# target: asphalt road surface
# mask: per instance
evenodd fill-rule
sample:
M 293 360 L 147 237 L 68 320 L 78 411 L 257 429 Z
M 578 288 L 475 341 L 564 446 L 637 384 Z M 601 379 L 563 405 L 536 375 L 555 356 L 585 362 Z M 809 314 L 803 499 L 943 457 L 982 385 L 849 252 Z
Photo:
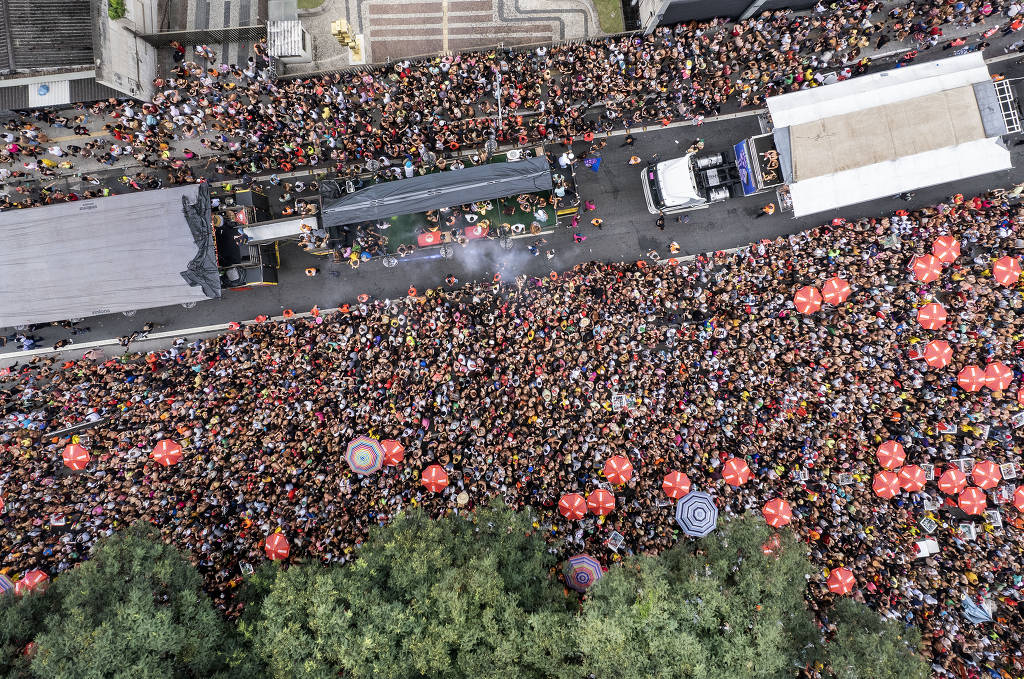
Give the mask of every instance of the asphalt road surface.
M 888 214 L 897 209 L 937 203 L 958 192 L 970 197 L 993 187 L 1008 187 L 1024 178 L 1024 145 L 1014 146 L 1020 135 L 1010 140 L 1015 169 L 919 190 L 910 203 L 890 197 L 800 219 L 779 213 L 769 217 L 755 218 L 771 194 L 731 199 L 706 209 L 685 213 L 687 221 L 679 222 L 668 215 L 664 232 L 656 229 L 656 217 L 647 211 L 640 182 L 641 165 L 628 165 L 628 158 L 635 153 L 646 160 L 657 154 L 661 160 L 679 156 L 698 137 L 705 139 L 704 153 L 727 150 L 737 141 L 761 132 L 757 115 L 741 114 L 695 126 L 691 125 L 634 132 L 637 141 L 632 148 L 622 148 L 623 136 L 609 137 L 598 173 L 581 166 L 576 169 L 581 197 L 596 202 L 597 210 L 584 214 L 576 231 L 588 237 L 582 244 L 573 243 L 573 230 L 561 227 L 543 236 L 547 241 L 540 249 L 554 249 L 554 257 L 533 256 L 527 248 L 537 237 L 518 238 L 512 250 L 502 250 L 495 241 L 475 242 L 464 248 L 456 247 L 456 257 L 447 261 L 432 253 L 400 260 L 397 266 L 388 270 L 378 258 L 362 264 L 358 270 L 307 254 L 292 242 L 280 244 L 281 264 L 279 285 L 239 291 L 225 290 L 222 299 L 202 302 L 190 310 L 175 306 L 140 311 L 132 319 L 119 314 L 94 317 L 83 322 L 92 332 L 74 336 L 76 344 L 120 337 L 140 328 L 147 320 L 157 323 L 164 332 L 249 320 L 260 314 L 278 316 L 285 309 L 307 311 L 314 305 L 330 308 L 354 301 L 361 292 L 376 297 L 403 297 L 411 285 L 420 290 L 440 285 L 452 273 L 462 282 L 489 281 L 499 272 L 505 282 L 522 273 L 543 277 L 587 260 L 628 261 L 644 258 L 652 249 L 667 259 L 669 242 L 676 241 L 681 247 L 681 256 L 732 248 L 767 238 L 794 233 L 829 222 L 835 217 L 855 218 Z M 69 335 L 66 329 L 48 327 L 37 331 L 46 346 Z M 992 68 L 1011 77 L 1024 77 L 1024 66 L 1013 60 Z M 13 342 L 0 350 L 9 360 L 22 353 Z M 321 275 L 306 277 L 306 266 L 319 266 Z M 601 231 L 589 224 L 595 215 L 605 220 Z M 580 153 L 587 145 L 578 143 L 575 150 Z M 559 154 L 563 148 L 555 144 L 551 150 Z

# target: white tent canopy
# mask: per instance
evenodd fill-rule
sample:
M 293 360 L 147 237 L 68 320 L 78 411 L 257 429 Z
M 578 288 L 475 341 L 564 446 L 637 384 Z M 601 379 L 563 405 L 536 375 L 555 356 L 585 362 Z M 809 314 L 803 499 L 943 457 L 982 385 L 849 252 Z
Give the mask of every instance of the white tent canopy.
M 971 54 L 878 73 L 825 86 L 768 98 L 767 104 L 775 127 L 776 143 L 797 217 L 833 209 L 906 191 L 1011 168 L 1010 154 L 997 134 L 1006 127 L 985 101 L 992 81 L 981 54 Z

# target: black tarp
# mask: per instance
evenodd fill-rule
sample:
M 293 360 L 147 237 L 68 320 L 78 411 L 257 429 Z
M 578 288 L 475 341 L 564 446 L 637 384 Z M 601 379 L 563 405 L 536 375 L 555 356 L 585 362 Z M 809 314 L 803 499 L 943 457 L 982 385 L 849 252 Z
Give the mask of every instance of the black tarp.
M 322 217 L 325 229 L 365 221 L 386 219 L 393 216 L 409 214 L 519 194 L 550 190 L 552 186 L 550 167 L 546 159 L 542 157 L 512 162 L 499 162 L 455 170 L 448 170 L 411 178 L 382 183 L 348 194 L 342 194 L 334 182 L 322 182 L 321 194 L 323 202 Z

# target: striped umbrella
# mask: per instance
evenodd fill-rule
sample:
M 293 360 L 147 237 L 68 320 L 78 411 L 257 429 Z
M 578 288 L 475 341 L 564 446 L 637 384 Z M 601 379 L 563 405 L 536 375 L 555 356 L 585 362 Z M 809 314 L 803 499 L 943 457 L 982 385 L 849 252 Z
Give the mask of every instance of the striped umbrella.
M 4 574 L 0 574 L 0 595 L 8 593 L 14 592 L 15 586 L 13 582 Z
M 984 373 L 977 365 L 966 365 L 958 374 L 957 379 L 958 383 L 965 391 L 972 392 L 980 391 L 982 387 L 986 385 L 987 381 Z
M 388 439 L 380 442 L 381 446 L 384 451 L 384 464 L 388 466 L 396 466 L 403 461 L 405 451 L 404 447 L 399 441 Z
M 853 589 L 856 581 L 851 569 L 840 567 L 830 571 L 827 582 L 829 590 L 836 594 L 843 595 L 850 593 Z
M 894 440 L 888 440 L 880 445 L 876 452 L 876 456 L 879 463 L 884 469 L 896 469 L 903 465 L 906 456 L 903 446 L 898 442 Z
M 664 477 L 662 486 L 665 493 L 672 499 L 678 499 L 686 495 L 690 491 L 691 483 L 687 475 L 678 471 L 673 471 Z
M 605 516 L 609 514 L 614 510 L 615 504 L 615 496 L 607 490 L 601 489 L 597 489 L 588 495 L 586 502 L 588 508 L 594 515 Z
M 581 593 L 587 590 L 603 576 L 601 565 L 596 559 L 586 554 L 581 554 L 569 558 L 567 568 L 567 585 Z
M 930 254 L 916 257 L 913 264 L 913 269 L 916 279 L 922 282 L 927 283 L 937 280 L 941 276 L 942 268 L 942 262 L 936 257 Z
M 823 286 L 821 291 L 824 302 L 834 305 L 838 305 L 844 302 L 852 292 L 851 287 L 847 281 L 838 277 L 834 277 L 827 280 Z
M 435 464 L 427 467 L 423 472 L 421 479 L 421 483 L 431 492 L 438 493 L 444 490 L 448 484 L 448 475 L 444 468 Z
M 960 242 L 952 236 L 942 236 L 933 241 L 932 254 L 943 263 L 951 263 L 957 259 L 961 253 Z
M 716 528 L 718 516 L 718 510 L 711 495 L 702 491 L 694 491 L 677 501 L 675 516 L 675 520 L 685 534 L 694 537 L 705 537 Z
M 820 310 L 822 302 L 822 295 L 814 286 L 804 286 L 797 291 L 793 299 L 793 303 L 799 313 L 804 314 L 809 314 Z
M 941 304 L 933 302 L 920 307 L 917 314 L 917 320 L 922 327 L 927 330 L 936 330 L 942 327 L 946 323 L 947 317 L 947 313 L 945 309 Z
M 924 359 L 929 366 L 935 368 L 943 368 L 949 364 L 951 360 L 953 352 L 951 346 L 944 340 L 934 340 L 927 343 L 924 353 Z
M 623 456 L 617 455 L 608 459 L 605 464 L 603 470 L 604 474 L 608 481 L 614 485 L 621 485 L 627 483 L 632 476 L 633 468 L 629 460 Z
M 349 442 L 346 450 L 345 459 L 352 470 L 357 474 L 364 475 L 378 471 L 383 467 L 385 452 L 379 441 L 367 436 L 359 436 Z
M 283 560 L 287 558 L 290 552 L 290 546 L 286 537 L 280 533 L 273 533 L 266 538 L 264 548 L 269 559 L 274 560 Z
M 737 487 L 742 485 L 751 479 L 751 472 L 746 462 L 740 458 L 733 457 L 727 460 L 723 469 L 723 479 L 730 485 Z
M 571 521 L 582 519 L 586 515 L 587 509 L 587 505 L 582 495 L 575 493 L 571 493 L 562 496 L 559 502 L 559 512 L 567 519 Z
M 158 442 L 151 453 L 151 457 L 163 466 L 170 466 L 179 462 L 182 458 L 182 449 L 179 443 L 172 440 L 165 439 Z
M 969 487 L 960 493 L 958 500 L 958 505 L 961 510 L 970 515 L 980 515 L 984 513 L 987 505 L 987 500 L 984 491 L 976 487 Z
M 1002 478 L 1000 469 L 998 465 L 992 461 L 988 460 L 984 460 L 974 465 L 972 472 L 972 479 L 975 485 L 984 490 L 990 489 L 996 487 Z
M 895 472 L 887 471 L 883 471 L 875 474 L 872 486 L 875 494 L 884 499 L 891 499 L 898 494 L 900 486 L 898 477 Z
M 78 471 L 84 470 L 90 462 L 90 456 L 87 450 L 82 446 L 78 444 L 68 444 L 64 449 L 62 454 L 63 460 L 65 465 L 73 470 Z
M 769 526 L 778 528 L 789 524 L 792 519 L 792 512 L 788 503 L 784 500 L 780 498 L 774 498 L 765 504 L 762 511 L 764 517 Z
M 997 392 L 1005 391 L 1009 387 L 1013 380 L 1014 374 L 1011 368 L 1002 362 L 996 361 L 985 367 L 985 385 L 991 390 Z
M 958 468 L 954 466 L 945 470 L 940 477 L 938 481 L 939 490 L 948 495 L 956 495 L 963 491 L 967 484 L 967 476 Z
M 1002 286 L 1009 287 L 1016 284 L 1021 274 L 1021 267 L 1017 258 L 1008 256 L 999 258 L 994 264 L 992 272 L 995 279 Z
M 918 492 L 923 489 L 927 480 L 924 470 L 916 464 L 911 464 L 903 467 L 898 471 L 897 475 L 900 487 L 910 492 Z

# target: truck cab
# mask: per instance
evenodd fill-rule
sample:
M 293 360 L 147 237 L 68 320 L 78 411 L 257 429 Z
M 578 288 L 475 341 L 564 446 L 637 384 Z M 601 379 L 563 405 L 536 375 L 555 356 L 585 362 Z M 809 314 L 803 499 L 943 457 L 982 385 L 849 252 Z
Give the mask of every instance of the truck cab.
M 670 214 L 706 208 L 731 196 L 729 186 L 739 181 L 734 167 L 727 164 L 722 154 L 714 154 L 699 158 L 692 152 L 682 157 L 650 164 L 644 170 L 641 176 L 647 208 L 651 214 L 665 213 Z

